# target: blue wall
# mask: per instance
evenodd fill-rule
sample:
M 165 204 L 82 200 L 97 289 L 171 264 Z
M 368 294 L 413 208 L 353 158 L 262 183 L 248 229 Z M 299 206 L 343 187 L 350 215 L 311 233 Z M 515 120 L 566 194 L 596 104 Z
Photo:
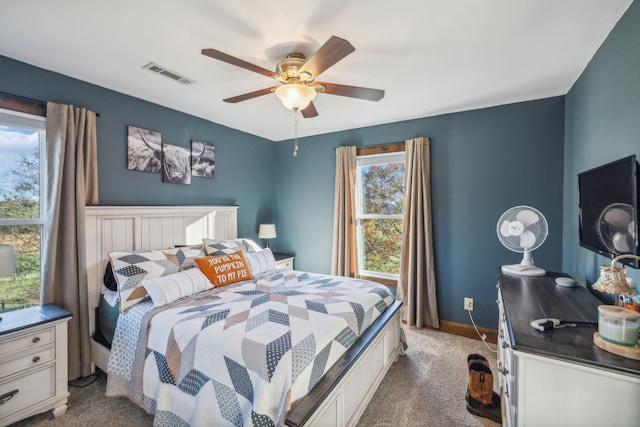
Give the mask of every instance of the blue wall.
M 609 264 L 610 260 L 578 246 L 578 201 L 577 174 L 589 169 L 632 154 L 640 156 L 640 49 L 640 1 L 632 3 L 572 88 L 566 96 L 565 114 L 566 118 L 565 133 L 563 248 L 563 269 L 584 283 L 592 284 L 599 273 L 598 265 Z M 640 284 L 640 271 L 627 268 L 630 277 Z
M 296 254 L 296 269 L 329 273 L 332 244 L 332 222 L 335 161 L 334 147 L 345 145 L 376 145 L 400 141 L 418 136 L 431 137 L 432 190 L 433 222 L 439 314 L 441 319 L 462 323 L 471 323 L 463 307 L 463 297 L 474 297 L 474 319 L 482 326 L 494 328 L 497 322 L 496 291 L 496 265 L 519 263 L 523 256 L 503 248 L 496 235 L 496 222 L 505 210 L 518 204 L 527 204 L 540 209 L 548 220 L 550 232 L 548 239 L 533 255 L 536 264 L 550 271 L 559 271 L 561 266 L 562 185 L 564 116 L 564 97 L 547 99 L 364 128 L 305 138 L 300 141 L 300 151 L 296 159 L 291 156 L 292 142 L 277 143 L 276 170 L 277 202 L 275 206 L 278 229 L 277 248 Z
M 273 212 L 273 181 L 272 167 L 274 160 L 273 142 L 211 122 L 59 74 L 51 72 L 0 56 L 0 92 L 43 101 L 52 101 L 86 107 L 101 114 L 97 122 L 99 171 L 99 189 L 100 203 L 104 205 L 169 205 L 176 204 L 197 205 L 210 204 L 239 205 L 238 222 L 238 231 L 241 236 L 256 237 L 259 222 L 272 222 Z M 215 144 L 216 153 L 215 174 L 213 179 L 194 177 L 190 185 L 183 185 L 163 183 L 160 174 L 126 170 L 128 124 L 160 132 L 163 141 L 189 148 L 191 138 Z
M 496 292 L 496 265 L 520 262 L 521 255 L 505 249 L 496 238 L 496 222 L 503 211 L 514 205 L 529 204 L 541 210 L 549 222 L 550 234 L 545 244 L 534 253 L 536 264 L 553 271 L 561 267 L 562 184 L 564 117 L 564 97 L 558 97 L 353 130 L 301 139 L 299 156 L 292 158 L 292 141 L 275 143 L 122 94 L 0 56 L 0 91 L 24 97 L 85 106 L 100 113 L 98 124 L 99 181 L 101 204 L 239 204 L 239 235 L 255 238 L 259 222 L 275 221 L 279 236 L 271 242 L 275 251 L 296 253 L 296 269 L 328 273 L 330 269 L 334 173 L 334 148 L 341 145 L 374 145 L 400 141 L 417 136 L 432 137 L 432 188 L 436 268 L 440 317 L 445 320 L 469 324 L 469 318 L 463 308 L 463 297 L 475 298 L 474 317 L 479 325 L 493 329 L 497 323 Z M 216 144 L 216 170 L 214 179 L 196 178 L 187 186 L 161 183 L 160 175 L 126 170 L 126 129 L 129 124 L 161 132 L 164 141 L 188 147 L 192 138 Z

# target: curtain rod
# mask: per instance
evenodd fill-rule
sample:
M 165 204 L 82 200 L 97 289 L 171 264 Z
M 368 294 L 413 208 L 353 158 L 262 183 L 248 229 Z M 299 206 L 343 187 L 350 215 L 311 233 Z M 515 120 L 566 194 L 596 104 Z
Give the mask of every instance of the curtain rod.
M 46 102 L 21 96 L 11 94 L 3 92 L 0 92 L 0 97 L 9 98 L 20 103 L 27 104 L 34 104 L 41 109 L 42 113 L 37 115 L 46 116 Z M 96 112 L 96 117 L 100 117 L 100 113 Z
M 356 148 L 357 150 L 364 149 L 375 149 L 398 145 L 402 144 L 403 146 L 405 143 L 405 141 L 397 141 L 399 142 L 394 142 L 376 145 L 366 146 L 357 146 Z M 334 152 L 338 148 L 343 147 L 341 146 L 339 147 L 334 147 Z

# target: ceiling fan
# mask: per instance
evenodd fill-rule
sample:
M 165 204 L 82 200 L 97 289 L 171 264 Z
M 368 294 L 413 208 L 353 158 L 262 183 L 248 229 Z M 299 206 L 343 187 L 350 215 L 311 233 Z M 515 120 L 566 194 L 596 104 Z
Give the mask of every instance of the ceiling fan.
M 205 56 L 278 80 L 282 85 L 270 87 L 224 99 L 223 102 L 235 103 L 244 101 L 275 92 L 285 107 L 295 112 L 300 111 L 304 118 L 317 117 L 318 113 L 312 101 L 318 93 L 342 96 L 373 101 L 378 101 L 384 97 L 384 90 L 335 84 L 315 81 L 318 76 L 329 68 L 354 51 L 356 49 L 346 40 L 332 35 L 308 60 L 303 54 L 295 52 L 289 54 L 283 59 L 278 62 L 274 72 L 214 49 L 204 49 L 200 52 Z

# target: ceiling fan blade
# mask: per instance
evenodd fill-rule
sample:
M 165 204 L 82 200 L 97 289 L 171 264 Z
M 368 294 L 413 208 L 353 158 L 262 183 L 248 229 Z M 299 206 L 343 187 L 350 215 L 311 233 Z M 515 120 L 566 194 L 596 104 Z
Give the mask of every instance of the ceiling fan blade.
M 240 59 L 232 56 L 220 51 L 213 49 L 202 49 L 201 53 L 204 55 L 223 62 L 263 75 L 271 78 L 275 78 L 275 74 L 274 72 Z
M 318 92 L 328 94 L 349 97 L 372 101 L 378 101 L 384 97 L 385 91 L 383 90 L 368 88 L 327 83 L 317 83 L 325 87 L 324 91 L 319 90 Z
M 300 69 L 300 72 L 309 72 L 313 78 L 317 77 L 323 72 L 351 53 L 355 51 L 355 48 L 346 40 L 332 35 L 329 40 L 322 45 L 307 61 Z
M 267 88 L 247 93 L 233 97 L 227 98 L 222 101 L 230 103 L 236 103 L 254 98 L 272 93 L 278 86 L 273 87 Z
M 304 118 L 312 118 L 318 116 L 318 113 L 313 103 L 314 102 L 310 102 L 308 106 L 305 109 L 301 110 L 301 113 Z

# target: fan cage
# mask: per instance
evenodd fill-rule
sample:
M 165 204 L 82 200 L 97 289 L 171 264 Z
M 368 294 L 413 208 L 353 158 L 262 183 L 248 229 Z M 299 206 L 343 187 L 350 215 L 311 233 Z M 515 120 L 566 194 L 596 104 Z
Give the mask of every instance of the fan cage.
M 545 217 L 540 211 L 532 207 L 524 205 L 513 207 L 503 213 L 497 223 L 496 231 L 500 242 L 508 249 L 514 252 L 523 253 L 526 251 L 533 251 L 543 244 L 548 234 L 548 225 Z M 528 248 L 522 247 L 520 243 L 520 236 L 504 236 L 499 229 L 505 220 L 510 222 L 517 221 L 517 216 L 521 211 L 530 210 L 538 216 L 539 220 L 527 227 L 527 230 L 532 232 L 535 236 L 535 243 Z

